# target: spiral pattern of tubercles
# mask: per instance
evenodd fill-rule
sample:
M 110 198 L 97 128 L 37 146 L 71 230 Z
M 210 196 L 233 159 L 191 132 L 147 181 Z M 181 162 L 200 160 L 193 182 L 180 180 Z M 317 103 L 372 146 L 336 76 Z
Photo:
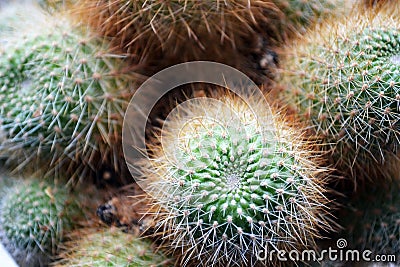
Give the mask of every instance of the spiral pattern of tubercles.
M 223 262 L 229 259 L 240 264 L 247 261 L 256 262 L 256 253 L 266 248 L 296 249 L 311 246 L 319 228 L 324 226 L 325 220 L 320 214 L 325 214 L 322 180 L 318 180 L 318 169 L 309 157 L 307 150 L 302 150 L 301 141 L 294 136 L 291 129 L 281 123 L 277 123 L 278 130 L 262 127 L 250 110 L 231 100 L 225 98 L 229 107 L 234 110 L 237 104 L 244 121 L 225 118 L 228 123 L 214 121 L 196 116 L 196 108 L 207 110 L 209 114 L 228 116 L 233 114 L 209 107 L 189 106 L 189 113 L 199 120 L 197 127 L 193 124 L 189 131 L 181 131 L 181 135 L 175 139 L 176 144 L 172 146 L 175 162 L 168 157 L 163 158 L 163 153 L 170 154 L 171 151 L 159 151 L 159 158 L 154 158 L 155 164 L 149 168 L 156 168 L 154 181 L 150 186 L 150 193 L 154 195 L 156 201 L 166 212 L 161 214 L 160 224 L 169 236 L 174 247 L 184 247 L 186 260 L 198 258 L 205 264 L 210 263 Z

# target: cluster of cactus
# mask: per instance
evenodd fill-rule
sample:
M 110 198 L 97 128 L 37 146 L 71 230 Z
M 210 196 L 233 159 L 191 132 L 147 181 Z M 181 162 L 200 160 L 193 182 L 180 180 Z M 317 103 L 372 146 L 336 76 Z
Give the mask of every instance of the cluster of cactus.
M 0 240 L 21 266 L 46 266 L 56 258 L 55 266 L 285 266 L 308 264 L 307 259 L 281 261 L 279 252 L 301 254 L 305 250 L 320 250 L 320 239 L 338 235 L 351 242 L 351 248 L 372 250 L 374 254 L 397 254 L 400 249 L 399 177 L 396 171 L 400 126 L 400 8 L 392 0 L 357 0 L 352 16 L 341 16 L 347 11 L 343 0 L 273 0 L 257 1 L 235 0 L 216 1 L 164 0 L 117 1 L 94 0 L 39 0 L 34 4 L 14 5 L 0 11 L 0 170 L 10 167 L 29 177 L 39 176 L 43 179 L 16 180 L 1 178 L 0 187 L 5 192 L 0 198 Z M 146 159 L 137 162 L 127 161 L 137 184 L 125 187 L 130 180 L 122 149 L 123 124 L 130 100 L 141 80 L 140 74 L 149 75 L 174 64 L 193 60 L 211 60 L 233 66 L 265 85 L 262 89 L 274 90 L 269 102 L 245 84 L 231 83 L 240 88 L 236 94 L 210 85 L 192 84 L 194 99 L 187 99 L 186 91 L 164 95 L 174 107 L 165 102 L 156 104 L 146 126 Z M 93 204 L 107 195 L 113 198 L 97 209 L 97 215 L 107 224 L 134 231 L 136 225 L 154 241 L 98 225 L 86 211 L 89 206 L 94 215 Z M 90 175 L 111 181 L 104 191 L 88 192 Z M 145 190 L 146 197 L 115 197 L 128 188 L 135 188 L 134 195 Z M 350 179 L 352 187 L 338 179 L 338 174 Z M 344 231 L 338 231 L 337 223 L 344 225 Z M 233 77 L 223 76 L 228 85 Z M 346 198 L 348 191 L 356 196 Z M 338 208 L 337 219 L 332 215 Z M 175 103 L 184 97 L 184 103 Z
M 400 94 L 400 82 L 399 78 L 400 66 L 400 33 L 399 22 L 396 18 L 389 19 L 382 13 L 373 18 L 363 15 L 354 18 L 341 24 L 327 26 L 309 35 L 303 43 L 294 47 L 288 54 L 287 64 L 283 76 L 288 85 L 283 93 L 285 101 L 290 103 L 291 107 L 303 120 L 308 122 L 318 137 L 328 144 L 333 153 L 335 160 L 340 160 L 352 168 L 358 156 L 363 160 L 371 158 L 382 163 L 387 152 L 396 152 L 399 144 Z
M 66 188 L 53 184 L 53 183 L 32 178 L 26 181 L 15 181 L 15 185 L 6 189 L 2 190 L 4 195 L 1 200 L 0 217 L 0 238 L 2 242 L 16 260 L 20 266 L 45 266 L 50 262 L 50 257 L 56 254 L 64 236 L 64 232 L 72 229 L 74 218 L 79 217 L 80 210 L 77 205 L 73 202 Z
M 125 106 L 127 106 L 133 81 L 122 67 L 123 59 L 119 56 L 110 55 L 106 42 L 94 37 L 80 29 L 65 22 L 56 23 L 53 18 L 43 15 L 46 19 L 43 24 L 37 25 L 38 29 L 22 38 L 17 39 L 10 37 L 11 41 L 6 44 L 0 55 L 0 111 L 1 129 L 5 136 L 0 148 L 1 154 L 5 155 L 15 164 L 17 159 L 20 168 L 38 159 L 42 162 L 51 162 L 50 167 L 55 170 L 62 168 L 68 170 L 68 162 L 79 162 L 80 168 L 72 170 L 78 178 L 82 178 L 87 166 L 96 170 L 102 164 L 108 164 L 119 172 L 123 165 L 119 159 L 122 152 L 118 150 Z M 15 34 L 22 34 L 16 30 Z
M 139 238 L 131 234 L 125 233 L 115 228 L 107 229 L 92 228 L 87 229 L 83 228 L 71 234 L 78 236 L 71 241 L 65 243 L 65 250 L 62 254 L 62 259 L 54 265 L 58 267 L 66 266 L 99 267 L 113 267 L 128 266 L 130 267 L 173 266 L 173 262 L 160 252 L 156 252 L 150 241 Z
M 258 261 L 256 255 L 262 251 L 279 248 L 286 251 L 303 249 L 314 245 L 314 239 L 321 229 L 328 227 L 328 216 L 325 207 L 327 201 L 323 196 L 324 168 L 319 168 L 311 158 L 315 158 L 302 142 L 297 133 L 280 120 L 278 115 L 269 114 L 268 110 L 260 109 L 262 105 L 252 106 L 259 113 L 255 115 L 243 100 L 226 96 L 215 103 L 208 99 L 182 104 L 164 125 L 162 142 L 152 153 L 152 159 L 142 171 L 145 178 L 151 181 L 147 189 L 160 209 L 157 228 L 161 230 L 169 246 L 183 254 L 182 264 L 195 260 L 206 266 L 222 264 L 239 264 L 248 261 L 253 264 Z M 275 262 L 276 258 L 265 260 Z

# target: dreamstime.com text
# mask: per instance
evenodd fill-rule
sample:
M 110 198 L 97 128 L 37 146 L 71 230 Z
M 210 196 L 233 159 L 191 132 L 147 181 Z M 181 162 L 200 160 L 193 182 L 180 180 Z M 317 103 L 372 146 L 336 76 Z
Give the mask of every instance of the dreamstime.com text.
M 261 250 L 258 252 L 257 259 L 261 261 L 277 259 L 280 261 L 316 261 L 320 262 L 324 260 L 344 262 L 384 262 L 388 263 L 397 261 L 396 255 L 392 254 L 383 254 L 373 255 L 373 251 L 369 250 L 357 251 L 359 250 L 346 249 L 347 245 L 347 241 L 342 238 L 337 240 L 336 246 L 338 247 L 334 248 L 330 247 L 319 252 L 312 250 L 304 250 L 300 252 L 296 250 L 289 251 L 279 250 L 271 250 L 266 252 L 265 250 Z

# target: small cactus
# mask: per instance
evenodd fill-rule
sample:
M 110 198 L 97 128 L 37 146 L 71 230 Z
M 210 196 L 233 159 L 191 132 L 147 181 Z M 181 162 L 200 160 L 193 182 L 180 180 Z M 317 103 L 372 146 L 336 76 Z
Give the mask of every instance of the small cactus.
M 100 164 L 109 165 L 113 171 L 121 171 L 124 165 L 120 160 L 122 152 L 119 145 L 124 111 L 129 101 L 132 79 L 122 68 L 123 57 L 110 54 L 107 44 L 65 21 L 58 23 L 43 14 L 44 20 L 35 26 L 37 32 L 28 33 L 20 28 L 15 34 L 27 33 L 25 38 L 8 38 L 14 41 L 6 45 L 0 55 L 0 115 L 1 129 L 6 135 L 6 139 L 0 146 L 0 153 L 8 157 L 12 163 L 19 162 L 21 169 L 33 159 L 39 158 L 44 168 L 57 171 L 67 163 L 80 163 L 71 169 L 71 177 L 82 178 L 87 168 L 97 170 Z M 60 171 L 68 170 L 68 166 Z
M 311 33 L 298 45 L 290 47 L 286 50 L 288 53 L 282 75 L 286 85 L 286 90 L 282 93 L 284 101 L 304 121 L 308 122 L 310 127 L 324 143 L 329 143 L 328 147 L 333 153 L 334 161 L 343 163 L 337 169 L 353 171 L 354 166 L 360 165 L 359 169 L 363 172 L 364 160 L 373 164 L 377 161 L 382 162 L 386 153 L 395 152 L 399 144 L 400 94 L 400 82 L 399 78 L 400 66 L 400 32 L 398 16 L 391 16 L 383 10 L 374 16 L 368 13 L 360 14 L 345 22 L 332 21 Z
M 64 252 L 60 255 L 62 259 L 57 262 L 54 266 L 61 267 L 66 266 L 70 267 L 74 266 L 89 267 L 119 267 L 123 266 L 130 267 L 154 267 L 173 266 L 173 261 L 160 252 L 155 252 L 150 241 L 139 238 L 131 234 L 124 233 L 116 228 L 105 229 L 92 228 L 94 229 L 81 229 L 71 235 L 72 240 L 65 243 Z
M 79 215 L 79 211 L 76 205 L 72 203 L 69 195 L 66 189 L 43 181 L 39 181 L 35 179 L 28 179 L 30 180 L 16 182 L 13 187 L 6 189 L 1 201 L 0 216 L 0 237 L 3 244 L 20 266 L 46 266 L 50 261 L 51 256 L 56 253 L 66 231 L 72 229 L 74 217 Z
M 163 235 L 169 247 L 183 252 L 181 264 L 185 265 L 192 261 L 205 266 L 217 266 L 221 264 L 254 265 L 257 261 L 256 254 L 265 249 L 298 250 L 302 248 L 312 247 L 319 230 L 330 227 L 327 222 L 329 217 L 325 205 L 327 201 L 324 197 L 324 173 L 326 169 L 317 167 L 313 161 L 316 157 L 308 149 L 300 139 L 300 135 L 275 116 L 269 114 L 262 105 L 249 107 L 244 101 L 230 96 L 215 102 L 209 99 L 191 100 L 178 106 L 175 114 L 169 116 L 164 125 L 161 135 L 161 145 L 154 147 L 150 163 L 144 164 L 141 170 L 148 184 L 147 190 L 160 210 L 156 219 L 158 231 L 163 231 Z M 252 113 L 252 109 L 262 112 L 259 117 Z M 271 260 L 276 263 L 276 257 Z

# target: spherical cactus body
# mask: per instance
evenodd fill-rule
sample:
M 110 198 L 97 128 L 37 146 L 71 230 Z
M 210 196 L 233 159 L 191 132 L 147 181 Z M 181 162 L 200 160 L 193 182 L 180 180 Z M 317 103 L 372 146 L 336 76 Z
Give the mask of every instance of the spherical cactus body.
M 81 179 L 87 167 L 98 169 L 98 163 L 108 164 L 118 171 L 122 168 L 118 160 L 120 155 L 118 150 L 124 110 L 129 99 L 132 81 L 122 68 L 123 58 L 110 54 L 107 44 L 65 21 L 57 23 L 46 16 L 43 22 L 35 26 L 39 32 L 27 33 L 26 38 L 16 38 L 3 49 L 0 56 L 0 112 L 1 128 L 6 134 L 6 139 L 0 147 L 0 151 L 12 161 L 18 160 L 22 168 L 26 162 L 39 158 L 44 162 L 41 166 L 50 166 L 52 170 L 61 167 L 67 162 L 79 162 L 73 167 L 74 175 Z
M 83 0 L 77 4 L 82 7 L 82 11 L 78 5 L 76 12 L 84 17 L 89 13 L 95 16 L 87 19 L 95 26 L 100 26 L 104 34 L 115 36 L 124 44 L 134 48 L 135 44 L 160 46 L 164 49 L 172 50 L 176 53 L 182 53 L 178 49 L 182 43 L 189 40 L 196 41 L 196 47 L 204 50 L 210 40 L 224 42 L 234 45 L 235 41 L 239 41 L 240 37 L 254 35 L 256 29 L 260 26 L 265 27 L 263 34 L 278 34 L 277 30 L 290 31 L 304 27 L 326 14 L 337 6 L 341 6 L 341 1 L 326 0 L 322 1 L 302 1 L 294 0 L 284 1 L 280 0 L 258 1 L 251 2 L 238 0 L 197 2 L 184 0 L 172 1 L 116 1 L 112 3 L 101 0 Z M 155 44 L 145 44 L 152 39 Z M 168 47 L 170 43 L 176 45 Z
M 355 16 L 350 20 L 337 25 L 337 21 L 329 23 L 316 30 L 302 40 L 298 46 L 288 48 L 288 54 L 283 73 L 283 79 L 286 83 L 286 89 L 282 94 L 285 102 L 304 121 L 308 122 L 310 127 L 321 141 L 328 144 L 327 149 L 332 150 L 334 162 L 340 162 L 338 169 L 357 173 L 355 169 L 359 169 L 359 177 L 366 176 L 362 174 L 365 161 L 372 163 L 384 161 L 385 153 L 396 152 L 399 143 L 400 95 L 399 73 L 400 69 L 399 59 L 400 49 L 400 30 L 397 18 L 393 17 L 388 19 L 385 10 L 374 16 L 368 13 Z
M 20 266 L 46 266 L 49 262 L 51 257 L 56 253 L 66 231 L 71 230 L 73 226 L 72 221 L 80 214 L 76 204 L 73 204 L 66 189 L 46 182 L 32 179 L 26 181 L 20 181 L 10 188 L 4 189 L 5 193 L 1 201 L 0 219 L 1 237 L 2 242 L 10 253 L 16 260 Z
M 316 167 L 310 154 L 293 130 L 260 106 L 249 106 L 242 100 L 232 97 L 226 97 L 219 100 L 204 99 L 187 101 L 180 105 L 165 122 L 161 132 L 161 145 L 155 147 L 149 163 L 143 164 L 142 171 L 148 187 L 146 189 L 160 209 L 157 217 L 158 229 L 163 231 L 169 247 L 183 253 L 181 264 L 185 265 L 192 261 L 208 266 L 223 264 L 253 265 L 259 262 L 256 255 L 265 249 L 296 250 L 314 245 L 314 239 L 318 234 L 318 230 L 328 227 L 323 185 L 325 169 Z M 276 263 L 276 258 L 268 258 L 263 262 Z M 262 111 L 260 116 L 256 116 L 251 109 Z
M 61 255 L 62 259 L 54 266 L 60 267 L 65 266 L 108 267 L 113 266 L 117 267 L 121 266 L 132 267 L 152 267 L 173 266 L 173 261 L 160 252 L 155 252 L 151 244 L 148 240 L 138 238 L 133 235 L 124 233 L 118 229 L 113 228 L 109 229 L 95 229 L 87 229 L 79 230 L 72 235 L 72 240 L 65 244 L 66 248 Z M 76 234 L 76 239 L 73 238 Z
M 226 1 L 190 1 L 186 0 L 168 1 L 115 1 L 111 2 L 102 0 L 79 0 L 76 6 L 75 12 L 79 21 L 83 20 L 103 35 L 112 38 L 116 46 L 127 52 L 135 54 L 135 60 L 146 66 L 146 74 L 150 74 L 175 64 L 189 61 L 202 60 L 214 61 L 230 65 L 239 69 L 258 82 L 267 82 L 273 78 L 271 69 L 276 65 L 274 47 L 279 45 L 295 32 L 305 28 L 327 14 L 327 10 L 335 10 L 336 6 L 331 0 L 325 1 L 283 1 L 279 0 L 257 1 L 232 0 Z M 336 5 L 341 6 L 340 1 Z

